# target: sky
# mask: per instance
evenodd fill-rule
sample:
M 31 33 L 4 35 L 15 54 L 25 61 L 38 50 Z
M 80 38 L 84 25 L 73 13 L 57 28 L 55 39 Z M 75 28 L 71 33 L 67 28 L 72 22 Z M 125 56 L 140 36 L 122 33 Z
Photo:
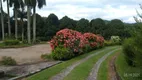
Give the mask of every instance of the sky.
M 133 16 L 137 16 L 136 9 L 141 13 L 142 13 L 142 11 L 139 6 L 139 4 L 142 4 L 142 0 L 46 0 L 46 7 L 45 5 L 42 9 L 38 9 L 37 7 L 37 13 L 41 15 L 42 16 L 46 17 L 50 14 L 53 13 L 60 19 L 65 16 L 67 16 L 75 20 L 78 20 L 82 18 L 87 18 L 85 19 L 91 20 L 97 18 L 101 18 L 106 20 L 119 19 L 123 21 L 124 22 L 130 23 L 134 23 L 136 21 L 133 18 Z M 7 12 L 6 3 L 4 3 L 3 6 L 5 12 Z M 14 15 L 11 13 L 13 13 L 12 8 L 10 8 L 10 15 Z

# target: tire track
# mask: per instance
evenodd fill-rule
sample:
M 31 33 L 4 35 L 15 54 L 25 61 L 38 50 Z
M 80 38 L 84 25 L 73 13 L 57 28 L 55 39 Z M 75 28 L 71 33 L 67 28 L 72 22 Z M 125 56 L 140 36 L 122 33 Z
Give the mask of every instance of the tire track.
M 110 52 L 109 52 L 103 56 L 103 57 L 98 60 L 92 69 L 87 79 L 88 80 L 97 80 L 97 77 L 98 71 L 102 62 L 111 54 L 116 51 L 120 49 L 116 49 L 114 50 Z
M 86 61 L 90 58 L 96 55 L 98 55 L 98 54 L 103 52 L 107 50 L 113 49 L 115 47 L 111 48 L 107 48 L 101 51 L 99 51 L 94 54 L 92 54 L 74 63 L 70 66 L 69 66 L 65 69 L 63 70 L 58 74 L 52 77 L 50 80 L 63 80 L 65 76 L 66 76 L 77 66 L 82 63 Z

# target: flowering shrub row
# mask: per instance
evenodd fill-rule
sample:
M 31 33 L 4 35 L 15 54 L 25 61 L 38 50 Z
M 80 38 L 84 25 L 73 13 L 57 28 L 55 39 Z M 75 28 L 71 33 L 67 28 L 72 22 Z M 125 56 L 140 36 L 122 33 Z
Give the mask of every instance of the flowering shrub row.
M 61 45 L 65 48 L 69 48 L 71 52 L 72 51 L 74 53 L 82 53 L 84 48 L 85 47 L 89 45 L 89 47 L 93 48 L 102 47 L 104 42 L 104 38 L 102 36 L 96 35 L 92 33 L 86 33 L 82 34 L 79 32 L 74 30 L 68 29 L 65 29 L 58 31 L 51 41 L 50 42 L 51 47 L 53 51 L 59 46 Z

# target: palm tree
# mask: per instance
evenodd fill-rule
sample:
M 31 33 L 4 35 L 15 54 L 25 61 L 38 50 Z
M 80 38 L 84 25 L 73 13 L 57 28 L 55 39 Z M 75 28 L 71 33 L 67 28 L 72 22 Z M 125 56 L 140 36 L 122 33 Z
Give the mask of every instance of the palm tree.
M 42 9 L 41 8 L 44 6 L 42 5 L 46 5 L 46 0 L 32 0 L 33 13 L 33 44 L 36 40 L 36 5 L 38 2 L 38 8 Z
M 30 27 L 31 23 L 31 17 L 30 12 L 31 14 L 31 10 L 32 4 L 31 6 L 32 0 L 24 0 L 26 5 L 27 5 L 27 17 L 28 21 L 26 22 L 28 22 L 27 27 L 27 33 L 28 43 L 31 44 L 31 31 Z
M 18 25 L 17 18 L 18 18 L 17 15 L 17 11 L 19 8 L 23 8 L 24 6 L 23 0 L 10 0 L 10 7 L 14 6 L 12 7 L 14 7 L 14 11 L 15 21 L 15 37 L 17 40 L 18 36 L 18 30 L 17 23 Z
M 0 0 L 1 13 L 1 18 L 2 30 L 2 40 L 4 40 L 5 39 L 4 34 L 4 24 L 3 13 L 2 0 Z
M 10 38 L 11 35 L 11 29 L 10 20 L 9 7 L 9 0 L 5 0 L 3 1 L 7 1 L 7 6 L 8 18 L 8 32 Z
M 24 41 L 24 20 L 23 19 L 27 17 L 26 14 L 28 13 L 24 11 L 24 8 L 21 9 L 23 10 L 18 10 L 18 17 L 20 18 L 22 30 L 22 41 Z

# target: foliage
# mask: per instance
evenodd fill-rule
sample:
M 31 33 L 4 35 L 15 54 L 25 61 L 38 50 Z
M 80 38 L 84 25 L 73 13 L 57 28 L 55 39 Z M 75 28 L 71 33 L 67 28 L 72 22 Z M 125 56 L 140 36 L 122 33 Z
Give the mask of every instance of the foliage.
M 117 45 L 121 44 L 121 40 L 119 36 L 111 36 L 111 39 L 110 40 L 115 44 L 119 44 Z
M 50 54 L 42 54 L 41 57 L 43 60 L 52 60 L 52 55 Z
M 128 65 L 133 66 L 137 65 L 136 64 L 135 61 L 135 57 L 136 55 L 134 50 L 134 46 L 133 39 L 129 39 L 125 40 L 125 41 L 123 45 L 123 49 L 125 56 L 126 62 L 127 60 Z
M 66 60 L 71 59 L 74 55 L 72 52 L 72 50 L 71 52 L 69 48 L 64 48 L 63 46 L 59 46 L 52 51 L 52 55 L 53 59 L 58 60 Z
M 106 27 L 105 21 L 100 18 L 95 18 L 97 19 L 92 19 L 90 23 L 90 29 L 91 27 L 90 31 L 94 33 L 99 34 L 104 36 L 104 30 Z
M 48 41 L 53 38 L 54 34 L 55 36 L 57 31 L 58 32 L 59 30 L 67 28 L 79 31 L 84 33 L 87 32 L 91 32 L 93 33 L 102 35 L 105 39 L 110 39 L 111 36 L 116 35 L 117 35 L 124 38 L 126 37 L 130 37 L 130 35 L 129 31 L 137 25 L 131 24 L 127 24 L 126 22 L 124 26 L 124 23 L 122 21 L 117 19 L 115 22 L 114 20 L 105 22 L 107 20 L 102 20 L 101 18 L 93 19 L 89 22 L 88 20 L 83 18 L 77 21 L 72 19 L 67 16 L 65 16 L 61 19 L 59 21 L 58 16 L 52 13 L 47 17 L 43 17 L 38 14 L 36 14 L 36 36 L 42 41 Z M 21 36 L 22 29 L 24 30 L 24 39 L 28 38 L 27 37 L 27 22 L 25 21 L 21 24 L 21 20 L 18 20 L 18 37 L 19 35 Z M 12 20 L 12 16 L 10 20 L 11 24 L 11 33 L 14 34 L 15 34 L 15 27 L 14 20 Z M 4 17 L 5 33 L 8 33 L 8 27 L 6 21 L 7 23 L 7 16 Z M 23 16 L 25 18 L 27 18 L 27 15 L 23 15 L 27 13 L 28 12 L 24 12 L 24 14 L 18 15 L 19 18 Z M 2 32 L 0 29 L 0 39 L 2 34 Z M 32 16 L 31 17 L 31 22 L 33 22 L 33 16 Z M 22 26 L 21 26 L 23 23 L 23 29 Z M 7 15 L 6 12 L 5 15 Z M 32 34 L 31 34 L 32 36 L 34 35 Z M 31 26 L 33 25 L 32 23 Z M 33 29 L 32 27 L 31 30 Z M 31 12 L 31 16 L 32 14 Z M 1 25 L 0 27 L 1 29 Z
M 104 43 L 105 46 L 111 46 L 115 44 L 110 40 L 105 40 Z
M 53 51 L 57 46 L 62 45 L 64 45 L 65 48 L 70 48 L 70 49 L 74 51 L 72 52 L 79 52 L 79 49 L 84 46 L 83 45 L 82 41 L 79 40 L 84 40 L 80 38 L 82 38 L 82 34 L 81 33 L 74 30 L 66 29 L 64 29 L 59 31 L 56 33 L 56 37 L 55 35 L 54 37 L 51 41 L 51 46 Z
M 127 64 L 127 63 L 124 56 L 126 56 L 121 52 L 117 57 L 115 61 L 116 69 L 118 73 L 118 74 L 121 78 L 123 80 L 142 80 L 142 75 L 141 77 L 142 71 L 142 69 L 139 67 L 133 67 Z
M 14 59 L 10 57 L 5 56 L 1 58 L 3 59 L 0 61 L 0 63 L 3 65 L 16 65 L 17 64 L 15 60 Z
M 91 46 L 93 48 L 102 47 L 104 42 L 104 38 L 102 36 L 96 35 L 92 33 L 84 33 L 83 35 L 86 40 L 85 44 L 87 44 Z
M 19 45 L 20 43 L 20 41 L 18 40 L 4 40 L 4 42 L 3 43 L 8 46 L 13 45 Z
M 71 29 L 75 29 L 76 25 L 76 21 L 72 19 L 67 16 L 65 16 L 61 19 L 60 20 L 60 26 L 59 24 L 60 30 L 63 29 L 67 28 Z
M 40 40 L 45 41 L 52 39 L 52 38 L 56 33 L 59 29 L 59 22 L 58 17 L 54 14 L 50 14 L 46 19 L 45 17 L 45 21 L 40 15 L 39 18 L 37 20 L 37 38 L 38 36 Z
M 124 24 L 121 20 L 117 19 L 112 19 L 114 20 L 110 20 L 112 21 L 106 25 L 107 27 L 105 31 L 104 30 L 105 34 L 105 36 L 108 40 L 111 36 L 116 35 L 122 37 L 123 37 L 124 33 Z
M 83 18 L 79 20 L 76 25 L 76 30 L 80 32 L 85 32 L 89 31 L 89 27 L 90 29 L 89 24 L 89 20 Z
M 132 65 L 131 66 L 141 67 L 142 69 L 142 58 L 141 60 L 142 56 L 142 36 L 141 38 L 142 32 L 142 24 L 141 19 L 139 19 L 136 17 L 134 17 L 134 18 L 137 23 L 138 27 L 137 26 L 134 30 L 133 28 L 133 33 L 131 33 L 132 39 L 128 39 L 128 41 L 123 44 L 125 44 L 124 47 L 124 54 L 126 55 L 125 59 L 129 61 L 126 62 L 129 64 L 131 63 Z M 142 18 L 140 13 L 137 12 L 139 17 Z M 140 5 L 141 10 L 142 9 L 142 5 Z
M 50 42 L 51 47 L 53 51 L 58 47 L 61 45 L 63 45 L 64 48 L 67 48 L 72 52 L 77 55 L 79 55 L 81 53 L 90 51 L 99 47 L 103 47 L 104 39 L 102 36 L 96 35 L 92 33 L 86 33 L 82 34 L 79 32 L 74 30 L 68 29 L 64 29 L 59 31 L 58 31 L 51 41 Z

